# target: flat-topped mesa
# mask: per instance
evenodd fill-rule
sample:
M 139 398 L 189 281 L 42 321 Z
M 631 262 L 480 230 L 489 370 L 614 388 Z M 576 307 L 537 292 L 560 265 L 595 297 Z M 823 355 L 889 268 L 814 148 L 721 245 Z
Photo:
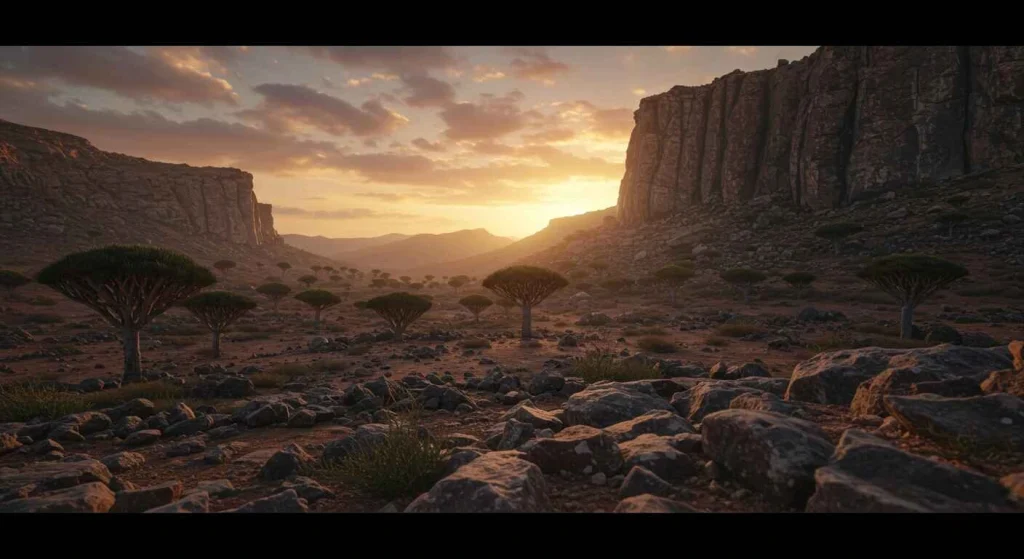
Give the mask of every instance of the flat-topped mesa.
M 626 169 L 619 191 L 618 215 L 621 222 L 634 224 L 694 207 L 719 202 L 730 204 L 768 195 L 813 209 L 838 207 L 886 192 L 959 175 L 1024 163 L 1024 47 L 864 47 L 823 47 L 798 62 L 779 61 L 777 68 L 747 73 L 736 71 L 697 88 L 680 86 L 641 101 L 627 152 Z
M 254 246 L 281 242 L 273 226 L 270 204 L 259 204 L 254 193 L 252 175 L 237 169 L 192 166 L 157 162 L 99 150 L 86 140 L 72 135 L 0 121 L 0 234 L 29 233 L 49 235 L 79 236 L 92 229 L 114 230 L 119 238 L 152 237 L 161 233 L 174 233 Z

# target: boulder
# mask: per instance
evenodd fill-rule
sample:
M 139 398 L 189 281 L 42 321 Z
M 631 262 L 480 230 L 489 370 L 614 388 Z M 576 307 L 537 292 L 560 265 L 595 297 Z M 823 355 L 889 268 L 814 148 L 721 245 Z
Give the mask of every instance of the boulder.
M 293 428 L 307 428 L 312 427 L 316 424 L 317 414 L 313 411 L 306 409 L 298 410 L 298 411 L 289 418 L 288 423 L 288 427 Z
M 547 512 L 550 507 L 546 492 L 546 484 L 541 470 L 533 463 L 519 458 L 519 452 L 491 452 L 471 461 L 440 481 L 428 492 L 421 495 L 406 508 L 404 512 L 463 512 L 470 513 L 493 512 Z
M 299 496 L 295 489 L 288 489 L 267 497 L 249 502 L 235 509 L 225 512 L 246 513 L 303 513 L 308 512 L 308 502 Z
M 162 435 L 161 431 L 154 429 L 143 429 L 132 433 L 123 440 L 122 444 L 127 447 L 136 447 L 151 444 L 159 440 Z
M 730 409 L 707 415 L 702 423 L 702 450 L 706 455 L 733 475 L 740 484 L 763 495 L 771 501 L 787 506 L 802 507 L 814 489 L 814 471 L 827 463 L 834 449 L 824 432 L 814 423 L 773 413 L 735 409 Z
M 792 404 L 784 401 L 773 394 L 765 392 L 758 393 L 754 392 L 749 392 L 741 394 L 733 399 L 729 405 L 729 409 L 745 409 L 753 411 L 760 411 L 776 413 L 783 415 L 793 415 L 799 408 Z
M 163 434 L 165 437 L 190 436 L 206 431 L 214 427 L 214 418 L 208 415 L 203 414 L 193 418 L 180 421 L 172 424 L 164 430 Z
M 536 429 L 533 425 L 513 419 L 510 419 L 505 422 L 501 437 L 498 441 L 495 450 L 511 450 L 519 447 L 534 437 Z
M 671 437 L 648 434 L 643 434 L 631 440 L 619 444 L 625 464 L 626 471 L 638 466 L 642 466 L 662 478 L 674 481 L 680 481 L 696 474 L 699 468 L 691 457 L 675 448 Z
M 337 462 L 358 448 L 371 446 L 383 442 L 386 438 L 390 427 L 386 424 L 376 424 L 372 423 L 359 426 L 356 430 L 341 438 L 330 442 L 325 445 L 323 456 L 325 462 Z
M 709 377 L 718 380 L 736 380 L 741 378 L 754 377 L 761 377 L 770 378 L 771 375 L 767 368 L 758 363 L 750 362 L 738 366 L 726 367 L 716 367 L 711 370 Z
M 500 417 L 503 422 L 512 419 L 533 425 L 536 429 L 551 429 L 555 432 L 563 428 L 563 422 L 549 412 L 533 407 L 530 401 L 523 401 L 516 405 L 511 409 Z
M 140 468 L 145 464 L 145 456 L 135 452 L 125 451 L 109 455 L 100 460 L 109 471 L 114 474 L 122 473 Z
M 620 499 L 646 494 L 664 497 L 669 497 L 675 493 L 675 488 L 668 482 L 642 466 L 635 466 L 629 470 L 619 489 L 618 495 Z
M 815 491 L 807 503 L 806 512 L 1005 512 L 1009 510 L 1006 488 L 991 478 L 900 450 L 883 440 L 857 429 L 850 429 L 844 432 L 829 463 L 815 472 Z
M 165 455 L 167 457 L 176 457 L 187 456 L 206 451 L 206 446 L 205 441 L 199 438 L 193 438 L 184 440 L 167 448 Z
M 699 423 L 709 414 L 730 408 L 731 401 L 742 394 L 761 394 L 759 389 L 714 382 L 702 382 L 689 391 L 686 417 L 692 422 Z
M 653 410 L 629 420 L 609 426 L 604 430 L 617 442 L 622 442 L 634 439 L 642 434 L 652 434 L 666 436 L 688 433 L 696 433 L 693 427 L 686 419 L 675 413 L 663 410 Z
M 888 349 L 873 347 L 822 353 L 797 365 L 793 371 L 785 397 L 786 399 L 824 404 L 850 405 L 861 383 L 870 379 L 888 369 L 912 369 L 921 373 L 931 374 L 937 379 L 975 375 L 1008 368 L 1012 362 L 1006 348 L 984 349 L 943 344 L 938 346 L 918 349 Z
M 528 387 L 528 393 L 535 395 L 546 393 L 557 393 L 565 386 L 565 379 L 562 374 L 554 371 L 541 371 L 534 375 Z
M 586 425 L 602 428 L 629 420 L 654 410 L 674 411 L 672 407 L 661 397 L 619 387 L 595 387 L 573 394 L 566 403 L 564 419 L 568 425 Z
M 209 494 L 203 491 L 197 491 L 191 493 L 179 500 L 166 505 L 155 507 L 144 512 L 148 513 L 209 513 Z
M 136 490 L 122 491 L 115 494 L 116 500 L 110 512 L 117 513 L 141 513 L 154 508 L 170 504 L 180 498 L 183 492 L 183 484 L 179 481 L 172 481 Z
M 97 412 L 80 412 L 82 413 L 72 414 L 59 419 L 59 423 L 74 425 L 79 433 L 84 436 L 110 429 L 113 423 L 110 417 L 103 413 Z
M 115 495 L 103 482 L 89 482 L 37 496 L 11 500 L 0 504 L 0 513 L 101 513 L 108 512 L 115 503 Z
M 31 485 L 37 491 L 62 489 L 87 483 L 98 482 L 105 485 L 110 482 L 112 476 L 109 470 L 100 462 L 92 459 L 72 462 L 38 462 L 31 464 L 20 470 L 7 469 L 0 471 L 0 495 L 10 490 Z
M 688 504 L 648 494 L 644 494 L 624 499 L 617 505 L 613 512 L 618 513 L 688 513 L 701 512 Z
M 324 498 L 334 497 L 334 493 L 321 485 L 315 480 L 311 478 L 303 476 L 295 476 L 283 482 L 281 486 L 276 492 L 294 490 L 300 499 L 305 499 L 308 503 L 312 503 Z
M 303 469 L 312 466 L 316 460 L 311 456 L 298 444 L 292 443 L 282 450 L 275 453 L 264 465 L 260 471 L 259 476 L 262 480 L 271 481 L 284 479 L 292 475 L 300 473 Z
M 127 438 L 132 433 L 143 428 L 143 419 L 137 416 L 124 416 L 115 423 L 112 430 L 115 436 L 122 439 Z
M 523 445 L 524 459 L 534 463 L 546 474 L 555 474 L 566 472 L 576 475 L 589 475 L 599 472 L 610 476 L 616 473 L 623 467 L 623 457 L 619 447 L 611 436 L 601 430 L 583 425 L 579 425 L 566 428 L 551 438 L 535 439 Z
M 888 396 L 884 398 L 885 407 L 907 430 L 924 437 L 971 448 L 986 448 L 1024 452 L 1024 399 L 1005 393 L 995 393 L 990 395 L 964 398 L 946 398 L 932 394 L 925 394 L 914 396 Z

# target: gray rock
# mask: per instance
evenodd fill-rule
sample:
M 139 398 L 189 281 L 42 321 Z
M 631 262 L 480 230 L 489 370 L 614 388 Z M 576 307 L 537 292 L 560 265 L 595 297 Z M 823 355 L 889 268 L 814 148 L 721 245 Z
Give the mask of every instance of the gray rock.
M 238 493 L 229 479 L 220 479 L 216 480 L 207 480 L 198 482 L 196 489 L 189 493 L 199 492 L 206 493 L 211 497 L 216 498 L 233 496 Z
M 573 394 L 565 404 L 565 420 L 568 425 L 586 425 L 602 428 L 626 421 L 655 410 L 674 411 L 667 401 L 658 396 L 619 387 L 593 387 L 586 390 Z
M 264 465 L 260 472 L 259 477 L 264 480 L 271 481 L 284 479 L 292 475 L 298 474 L 315 463 L 315 459 L 311 456 L 299 444 L 293 443 L 282 450 L 275 453 Z
M 85 437 L 78 431 L 78 427 L 76 425 L 69 423 L 57 424 L 53 429 L 49 431 L 49 438 L 57 441 L 66 442 L 81 442 L 85 441 Z
M 118 420 L 124 417 L 133 416 L 145 419 L 153 416 L 156 412 L 155 405 L 152 401 L 142 398 L 137 398 L 124 403 L 114 408 L 106 410 L 106 414 L 113 420 Z
M 649 494 L 644 494 L 623 499 L 612 512 L 619 513 L 693 513 L 699 511 L 691 506 L 684 503 Z
M 170 504 L 180 498 L 183 492 L 183 484 L 179 481 L 172 481 L 158 485 L 130 491 L 121 491 L 116 494 L 116 500 L 110 512 L 119 513 L 141 513 L 162 506 Z
M 283 482 L 282 486 L 276 492 L 294 490 L 300 498 L 304 499 L 309 503 L 313 503 L 324 498 L 333 498 L 335 494 L 311 478 L 303 476 L 295 476 Z
M 89 482 L 37 496 L 12 500 L 0 503 L 0 513 L 99 513 L 108 512 L 115 503 L 115 495 L 103 482 Z
M 601 430 L 583 425 L 568 427 L 551 438 L 536 439 L 522 446 L 525 459 L 538 465 L 543 473 L 552 474 L 566 472 L 576 475 L 588 475 L 598 472 L 613 475 L 623 467 L 623 457 L 619 447 L 611 436 Z
M 828 465 L 815 471 L 816 488 L 806 507 L 807 512 L 1008 512 L 1010 507 L 1005 488 L 993 479 L 940 462 L 905 452 L 878 438 L 856 429 L 845 430 Z
M 164 454 L 168 457 L 177 457 L 186 456 L 206 451 L 206 445 L 204 441 L 200 439 L 187 439 L 168 448 Z
M 234 455 L 233 449 L 228 445 L 218 445 L 218 446 L 206 452 L 203 458 L 203 462 L 207 464 L 214 465 L 226 464 L 231 461 Z
M 728 470 L 739 483 L 777 503 L 801 508 L 814 489 L 814 471 L 827 463 L 834 449 L 827 436 L 817 425 L 806 421 L 771 413 L 736 409 L 730 409 L 711 414 L 704 418 L 701 427 L 703 452 L 716 463 Z
M 758 394 L 762 392 L 754 388 L 724 384 L 715 382 L 702 382 L 688 392 L 688 408 L 686 416 L 690 421 L 696 423 L 700 422 L 708 415 L 715 412 L 728 409 L 734 399 L 743 394 Z M 677 402 L 681 406 L 681 402 Z
M 558 393 L 565 385 L 565 379 L 562 374 L 554 371 L 542 371 L 535 374 L 531 380 L 528 389 L 529 394 L 538 395 L 544 393 Z
M 751 362 L 737 366 L 733 366 L 728 368 L 720 367 L 713 368 L 708 377 L 718 380 L 735 380 L 748 377 L 771 377 L 770 372 L 761 364 Z
M 249 502 L 229 512 L 242 513 L 304 513 L 309 511 L 308 502 L 304 499 L 300 497 L 294 489 L 288 489 L 267 497 Z
M 675 493 L 675 488 L 668 482 L 642 466 L 634 466 L 629 471 L 622 483 L 619 489 L 618 495 L 620 499 L 646 494 L 664 497 L 669 497 Z
M 100 460 L 108 469 L 111 473 L 116 474 L 134 470 L 142 467 L 145 463 L 145 457 L 138 453 L 127 451 L 112 454 L 100 459 Z
M 609 426 L 605 430 L 617 442 L 622 442 L 634 439 L 643 434 L 652 434 L 666 436 L 687 433 L 696 433 L 693 427 L 686 419 L 675 413 L 663 410 L 653 410 L 629 420 Z
M 163 435 L 167 437 L 187 436 L 191 436 L 201 432 L 207 431 L 213 427 L 214 423 L 214 419 L 208 415 L 201 415 L 194 418 L 172 423 L 169 427 L 164 430 Z
M 483 451 L 471 448 L 458 448 L 453 450 L 444 468 L 444 476 L 450 475 L 466 464 L 484 455 Z
M 278 414 L 271 405 L 265 405 L 250 413 L 245 419 L 246 425 L 252 428 L 263 427 L 271 425 L 278 421 Z
M 535 427 L 531 424 L 518 421 L 514 419 L 510 419 L 505 422 L 504 430 L 496 448 L 498 450 L 509 450 L 517 448 L 525 443 L 534 437 Z
M 111 478 L 111 472 L 100 462 L 93 459 L 73 462 L 37 462 L 19 470 L 7 469 L 0 470 L 0 495 L 10 490 L 31 485 L 38 491 L 62 489 L 86 483 L 97 482 L 107 485 Z
M 108 415 L 98 412 L 83 412 L 66 416 L 60 419 L 59 423 L 75 426 L 81 435 L 88 435 L 109 429 L 113 423 Z M 56 440 L 60 440 L 59 438 L 50 436 Z
M 421 495 L 406 508 L 404 512 L 462 512 L 471 513 L 494 512 L 547 512 L 550 507 L 546 492 L 546 484 L 541 470 L 534 464 L 518 457 L 518 451 L 488 453 L 459 468 L 456 472 L 442 479 L 428 492 Z
M 932 394 L 923 394 L 915 396 L 885 396 L 884 401 L 887 410 L 899 421 L 902 426 L 913 433 L 940 441 L 978 448 L 989 448 L 1020 452 L 1024 451 L 1024 400 L 1010 394 L 996 393 L 991 395 L 963 398 L 946 398 Z
M 557 431 L 563 429 L 563 423 L 554 415 L 548 412 L 532 406 L 532 402 L 527 400 L 521 402 L 500 417 L 500 420 L 505 421 L 512 419 L 533 425 L 536 429 L 550 429 Z
M 179 402 L 169 411 L 167 419 L 169 424 L 173 425 L 180 422 L 195 419 L 196 416 L 193 410 L 183 402 Z
M 360 426 L 351 433 L 339 439 L 330 442 L 325 445 L 323 456 L 324 462 L 334 462 L 339 461 L 354 451 L 360 448 L 366 448 L 380 443 L 386 440 L 390 427 L 385 424 L 375 424 L 371 423 Z
M 760 411 L 771 412 L 786 415 L 791 415 L 800 408 L 782 400 L 773 394 L 765 392 L 761 393 L 745 393 L 741 394 L 732 400 L 729 405 L 729 409 L 745 409 L 755 411 Z
M 288 419 L 288 427 L 293 428 L 304 428 L 313 427 L 316 423 L 317 416 L 316 413 L 310 410 L 304 409 L 298 411 Z
M 621 443 L 620 447 L 627 471 L 637 466 L 641 466 L 661 477 L 670 480 L 682 480 L 694 475 L 699 471 L 699 466 L 690 456 L 676 449 L 671 437 L 648 434 L 643 434 L 631 440 Z
M 162 434 L 159 430 L 153 429 L 143 429 L 145 430 L 136 431 L 125 438 L 122 444 L 127 447 L 137 447 L 151 444 L 157 441 L 161 438 Z
M 135 416 L 124 416 L 115 423 L 113 427 L 114 435 L 123 439 L 128 437 L 132 433 L 142 428 L 143 424 L 142 418 Z
M 826 404 L 850 405 L 859 385 L 887 369 L 907 368 L 932 374 L 939 378 L 974 375 L 1009 368 L 1012 362 L 1006 348 L 982 349 L 944 344 L 928 348 L 904 350 L 873 347 L 822 353 L 797 365 L 794 369 L 786 394 L 786 399 Z
M 145 511 L 147 513 L 209 513 L 209 495 L 205 492 L 200 491 L 191 493 L 177 501 Z

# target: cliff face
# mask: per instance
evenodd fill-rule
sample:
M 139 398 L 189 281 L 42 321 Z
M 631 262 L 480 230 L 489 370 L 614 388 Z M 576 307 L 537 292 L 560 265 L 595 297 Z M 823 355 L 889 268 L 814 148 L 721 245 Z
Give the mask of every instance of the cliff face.
M 780 61 L 778 68 L 748 73 L 736 71 L 701 87 L 681 87 L 641 100 L 627 153 L 626 170 L 619 190 L 618 217 L 625 223 L 636 223 L 698 205 L 738 202 L 769 194 L 814 209 L 843 206 L 858 199 L 943 178 L 1024 163 L 1024 47 L 949 47 L 824 47 L 794 64 Z
M 31 234 L 47 236 L 54 242 L 82 235 L 87 231 L 98 231 L 106 237 L 121 240 L 135 240 L 141 236 L 158 239 L 169 234 L 203 237 L 210 240 L 253 246 L 278 243 L 270 205 L 258 203 L 254 193 L 252 175 L 236 169 L 202 167 L 152 162 L 144 159 L 100 151 L 83 138 L 0 120 L 0 236 L 17 237 Z

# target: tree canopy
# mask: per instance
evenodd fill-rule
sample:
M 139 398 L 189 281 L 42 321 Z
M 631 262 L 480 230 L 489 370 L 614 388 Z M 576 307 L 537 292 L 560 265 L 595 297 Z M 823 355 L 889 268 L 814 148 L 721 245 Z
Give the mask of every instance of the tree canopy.
M 313 275 L 305 275 L 300 277 L 299 277 L 297 281 L 307 286 L 307 288 L 313 284 L 317 282 L 317 277 Z
M 656 271 L 654 275 L 657 280 L 675 286 L 681 285 L 692 278 L 696 274 L 692 268 L 676 265 L 668 265 Z
M 312 307 L 317 310 L 322 310 L 341 303 L 340 297 L 326 290 L 314 289 L 316 290 L 307 290 L 296 294 L 294 298 Z
M 483 295 L 473 294 L 474 295 L 469 295 L 459 300 L 459 304 L 467 309 L 477 317 L 478 317 L 480 313 L 494 304 L 494 302 L 489 298 Z
M 427 298 L 404 292 L 397 292 L 380 296 L 366 301 L 365 307 L 375 312 L 385 320 L 391 327 L 395 335 L 400 338 L 408 326 L 420 317 L 432 307 L 432 303 Z
M 811 273 L 802 271 L 797 271 L 785 275 L 782 279 L 793 287 L 807 287 L 817 279 L 815 275 Z
M 226 260 L 220 260 L 214 263 L 213 267 L 221 271 L 226 271 L 234 268 L 238 265 L 234 261 L 225 259 Z
M 256 289 L 257 293 L 265 296 L 273 300 L 281 299 L 286 296 L 292 291 L 291 287 L 281 283 L 268 283 L 260 286 Z
M 251 310 L 257 307 L 257 303 L 248 297 L 223 291 L 212 291 L 193 296 L 180 304 L 187 309 L 212 331 L 220 331 Z
M 752 285 L 763 281 L 768 278 L 764 273 L 754 270 L 742 268 L 728 269 L 720 273 L 720 277 L 725 281 L 731 284 L 738 285 Z
M 492 273 L 483 280 L 483 286 L 497 294 L 510 300 L 521 306 L 533 306 L 541 302 L 555 292 L 569 285 L 568 281 L 558 273 L 544 268 L 532 266 L 510 266 Z
M 907 254 L 899 254 L 876 259 L 858 273 L 858 277 L 876 285 L 881 290 L 893 296 L 905 305 L 916 306 L 933 293 L 953 282 L 969 275 L 968 269 L 960 265 L 940 258 L 925 255 Z
M 822 238 L 832 241 L 837 241 L 858 232 L 863 231 L 863 227 L 859 224 L 846 222 L 838 222 L 822 226 L 815 230 L 815 235 Z

